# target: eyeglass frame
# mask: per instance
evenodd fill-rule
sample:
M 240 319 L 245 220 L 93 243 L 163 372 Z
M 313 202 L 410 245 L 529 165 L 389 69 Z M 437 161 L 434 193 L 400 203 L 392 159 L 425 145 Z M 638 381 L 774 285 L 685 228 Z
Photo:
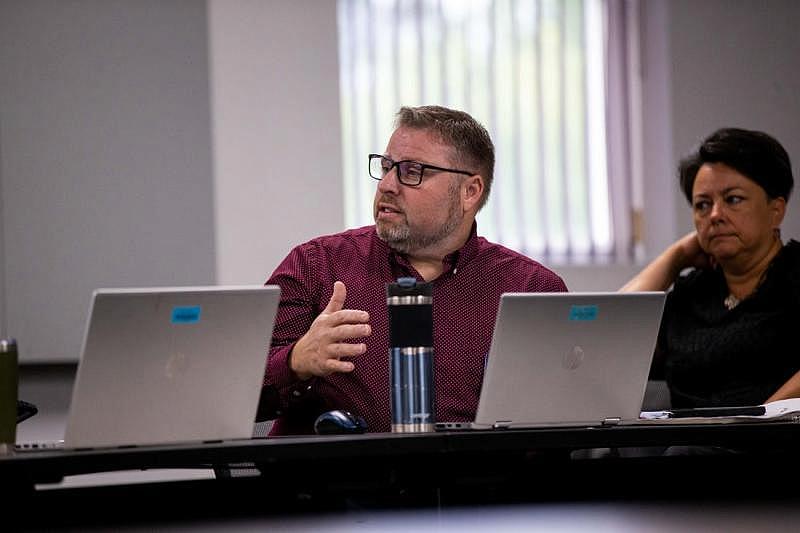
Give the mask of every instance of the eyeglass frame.
M 371 178 L 380 181 L 394 168 L 397 167 L 397 178 L 399 183 L 411 187 L 418 187 L 421 183 L 426 169 L 436 170 L 442 172 L 449 172 L 471 176 L 477 173 L 456 169 L 446 168 L 428 164 L 413 160 L 407 160 L 395 161 L 383 155 L 373 153 L 368 155 L 368 170 Z M 404 178 L 399 165 L 404 163 L 420 165 L 419 180 L 414 183 L 409 183 L 406 181 L 408 175 Z M 386 160 L 392 164 L 384 172 L 382 164 L 381 167 L 382 175 L 378 177 L 373 176 L 371 170 L 371 160 L 377 159 Z

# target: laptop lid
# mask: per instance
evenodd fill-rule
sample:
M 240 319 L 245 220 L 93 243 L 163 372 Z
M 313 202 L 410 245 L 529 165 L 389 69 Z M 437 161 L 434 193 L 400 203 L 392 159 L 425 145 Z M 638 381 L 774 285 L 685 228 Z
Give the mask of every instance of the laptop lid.
M 64 436 L 64 448 L 77 448 L 137 445 L 250 438 L 253 430 L 280 291 L 278 286 L 211 286 L 201 287 L 98 289 L 92 294 L 86 329 Z
M 526 427 L 580 425 L 592 426 L 638 419 L 648 378 L 665 299 L 665 292 L 574 293 L 510 293 L 502 294 L 475 421 L 475 427 Z

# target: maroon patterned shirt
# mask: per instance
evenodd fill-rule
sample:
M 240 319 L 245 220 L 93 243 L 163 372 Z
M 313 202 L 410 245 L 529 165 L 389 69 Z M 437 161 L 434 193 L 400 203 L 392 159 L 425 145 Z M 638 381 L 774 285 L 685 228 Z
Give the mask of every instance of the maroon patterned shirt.
M 424 280 L 403 255 L 396 252 L 378 237 L 373 225 L 321 237 L 295 247 L 273 273 L 266 283 L 279 285 L 282 290 L 267 367 L 259 419 L 277 417 L 271 435 L 313 433 L 313 422 L 320 413 L 334 409 L 344 409 L 365 417 L 371 431 L 390 432 L 389 326 L 385 287 L 402 276 Z M 444 272 L 432 282 L 435 373 L 435 419 L 439 421 L 472 421 L 475 415 L 500 296 L 503 292 L 562 292 L 568 290 L 560 277 L 532 259 L 478 236 L 474 223 L 471 234 L 464 247 L 444 258 Z M 372 335 L 364 339 L 368 351 L 352 359 L 356 368 L 351 373 L 337 373 L 301 382 L 289 368 L 287 358 L 295 342 L 308 331 L 313 321 L 328 304 L 335 280 L 342 280 L 348 289 L 344 308 L 363 310 L 369 312 Z

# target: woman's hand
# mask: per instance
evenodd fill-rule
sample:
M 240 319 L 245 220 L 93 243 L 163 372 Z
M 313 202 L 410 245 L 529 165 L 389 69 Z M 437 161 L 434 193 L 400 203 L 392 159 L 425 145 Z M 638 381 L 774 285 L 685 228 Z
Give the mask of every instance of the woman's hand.
M 663 291 L 670 287 L 682 270 L 689 267 L 702 268 L 710 268 L 713 264 L 713 259 L 703 251 L 697 238 L 697 234 L 693 231 L 678 240 L 671 245 L 625 285 L 619 290 L 623 292 L 644 291 Z
M 713 258 L 704 251 L 701 247 L 695 231 L 692 231 L 671 245 L 676 248 L 676 261 L 675 266 L 678 267 L 678 273 L 685 268 L 692 267 L 702 269 L 712 268 L 714 264 Z

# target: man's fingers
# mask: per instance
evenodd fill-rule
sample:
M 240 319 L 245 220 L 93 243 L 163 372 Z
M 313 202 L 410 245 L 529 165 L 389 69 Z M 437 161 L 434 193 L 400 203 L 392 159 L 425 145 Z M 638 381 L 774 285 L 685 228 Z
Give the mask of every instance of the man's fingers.
M 332 343 L 344 341 L 350 339 L 356 339 L 369 336 L 371 333 L 371 326 L 368 324 L 355 324 L 347 322 L 331 328 L 328 335 L 328 340 Z
M 323 313 L 328 314 L 333 313 L 342 309 L 346 298 L 346 288 L 343 282 L 339 281 L 335 281 L 333 288 L 333 293 L 329 302 L 323 312 Z
M 336 327 L 343 324 L 352 324 L 365 323 L 369 321 L 369 315 L 366 311 L 350 309 L 343 309 L 346 297 L 346 288 L 343 282 L 335 281 L 333 288 L 333 293 L 326 307 L 320 315 L 321 320 L 329 327 Z M 362 336 L 366 334 L 355 335 Z
M 336 281 L 333 286 L 333 293 L 326 307 L 315 321 L 309 333 L 313 330 L 313 343 L 308 347 L 312 350 L 309 361 L 313 375 L 326 375 L 337 372 L 352 372 L 355 367 L 353 362 L 339 360 L 343 357 L 352 357 L 360 355 L 366 352 L 366 345 L 362 343 L 354 343 L 345 341 L 370 336 L 372 327 L 368 324 L 370 314 L 365 311 L 348 309 L 343 308 L 346 297 L 346 288 L 344 282 Z
M 352 362 L 344 361 L 340 361 L 336 359 L 329 359 L 324 363 L 328 371 L 332 373 L 337 372 L 350 372 L 354 369 L 354 365 Z
M 363 343 L 338 343 L 329 345 L 329 353 L 332 358 L 336 358 L 354 356 L 362 355 L 366 350 L 366 345 Z
M 327 353 L 317 361 L 316 366 L 317 370 L 314 371 L 314 375 L 323 376 L 338 372 L 352 372 L 355 367 L 354 363 L 349 361 L 341 361 L 340 358 L 345 357 L 354 357 L 363 354 L 366 350 L 366 345 L 362 343 L 350 344 L 352 343 L 336 343 L 328 345 Z
M 354 324 L 366 324 L 369 320 L 369 313 L 363 310 L 343 309 L 325 316 L 325 324 L 332 328 L 342 327 L 343 325 Z

